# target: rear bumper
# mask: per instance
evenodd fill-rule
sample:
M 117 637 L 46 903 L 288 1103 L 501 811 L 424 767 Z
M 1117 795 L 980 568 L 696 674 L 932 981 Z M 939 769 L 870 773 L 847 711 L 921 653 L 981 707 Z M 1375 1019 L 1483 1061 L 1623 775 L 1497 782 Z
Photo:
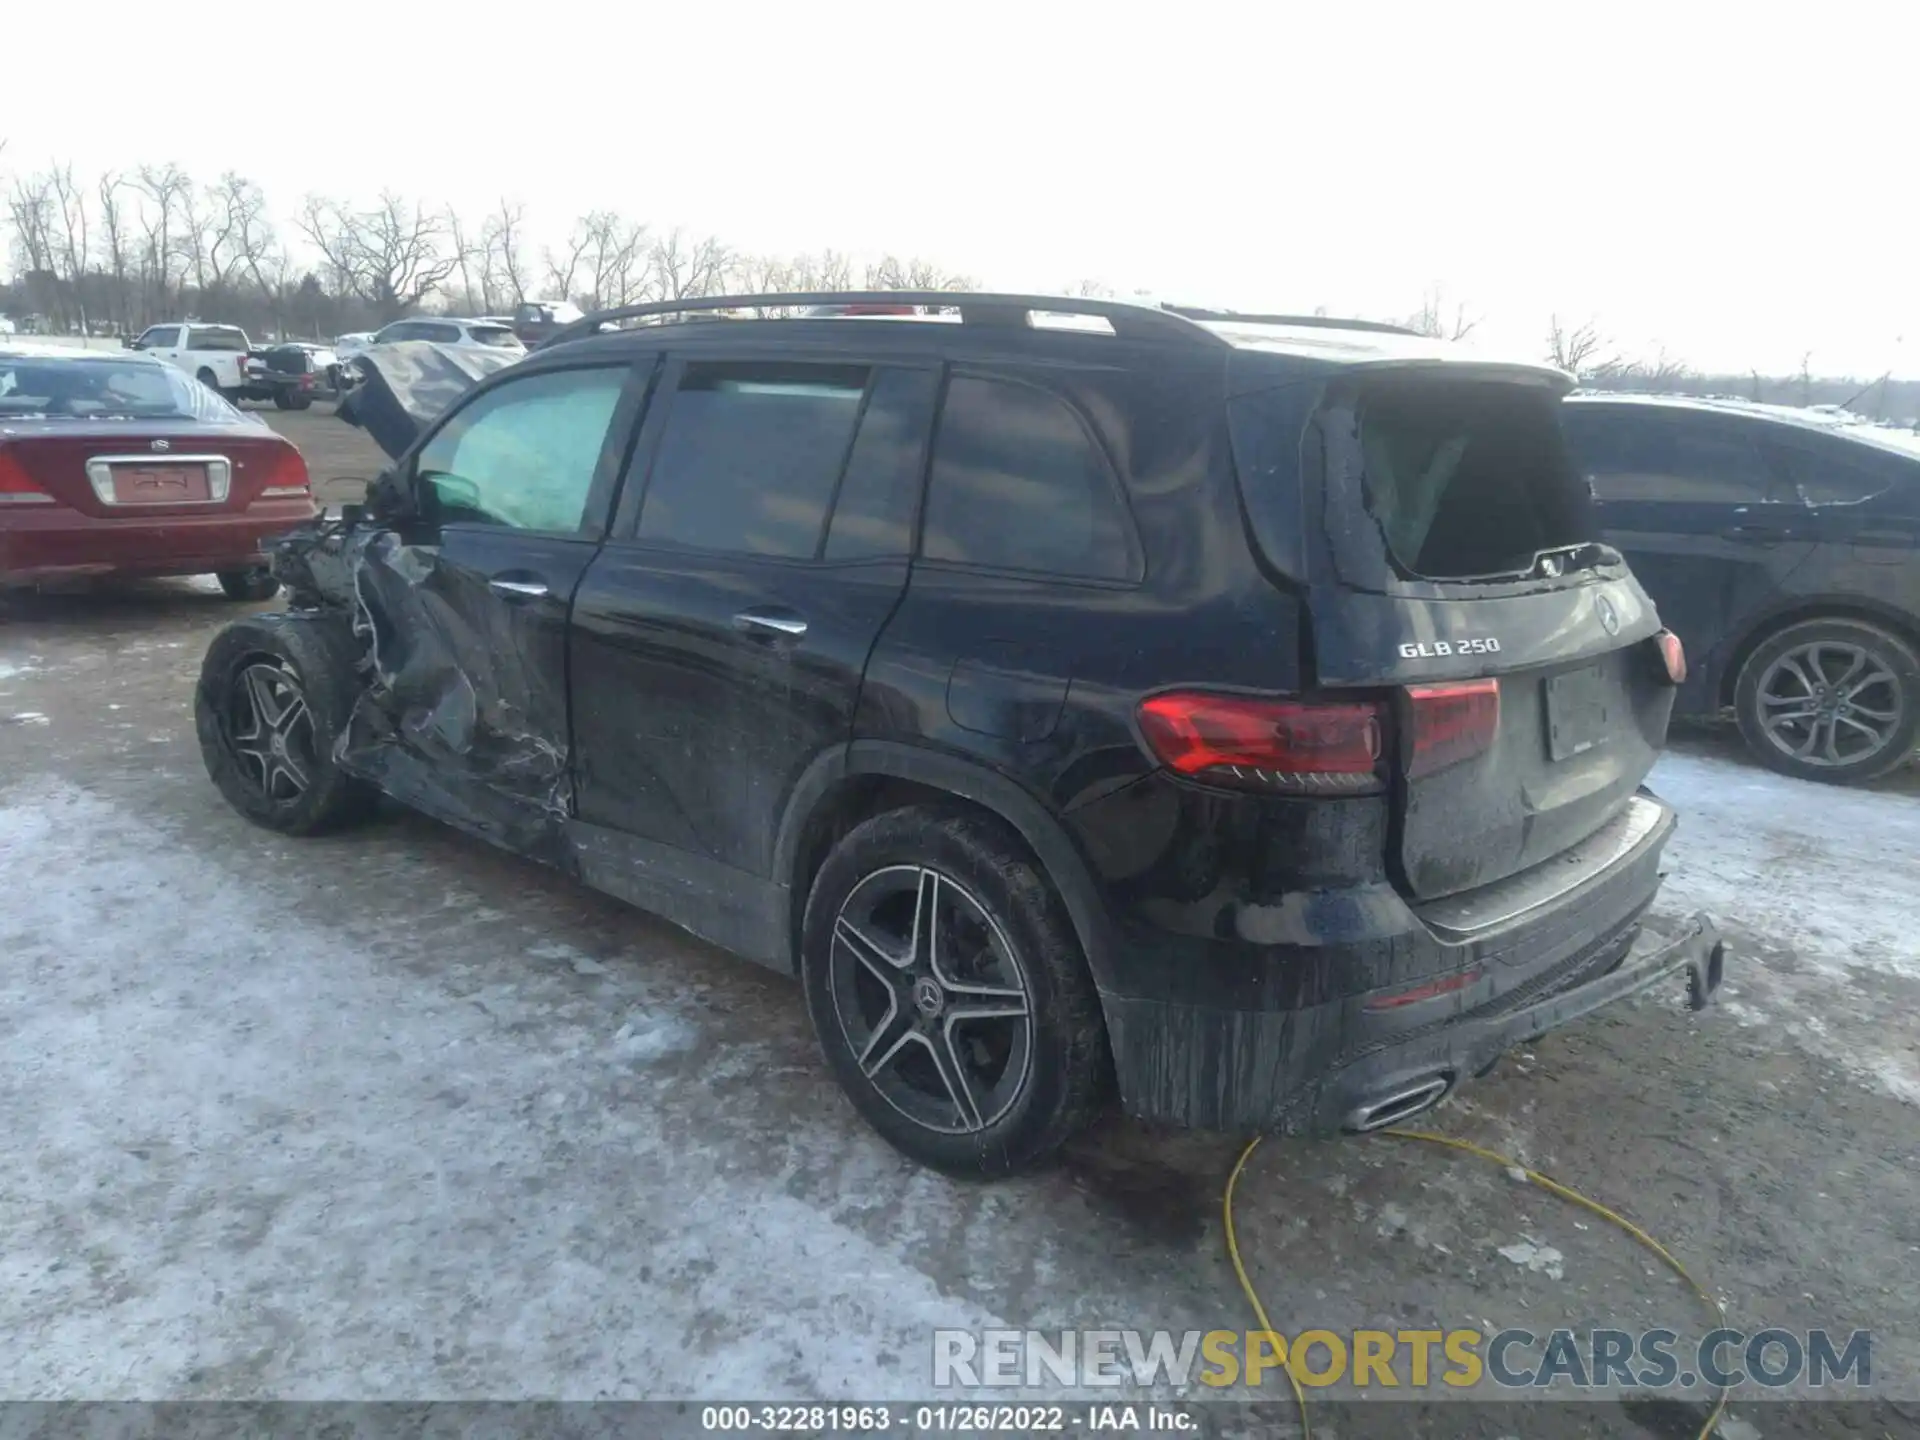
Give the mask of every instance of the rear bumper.
M 1640 944 L 1641 921 L 1659 886 L 1659 857 L 1676 823 L 1671 809 L 1646 793 L 1584 848 L 1501 885 L 1406 916 L 1410 926 L 1395 946 L 1420 956 L 1393 984 L 1297 1007 L 1194 1003 L 1189 996 L 1102 994 L 1123 1100 L 1130 1112 L 1158 1121 L 1231 1132 L 1322 1134 L 1378 1128 L 1424 1109 L 1512 1048 L 1617 1000 L 1685 974 L 1695 1008 L 1709 1003 L 1720 982 L 1726 948 L 1710 918 L 1697 916 L 1672 939 Z M 1366 957 L 1334 945 L 1318 949 L 1317 966 L 1361 966 Z M 1578 884 L 1557 885 L 1551 870 L 1584 864 Z M 1297 953 L 1275 953 L 1273 965 L 1298 963 Z
M 183 575 L 266 565 L 261 542 L 312 520 L 319 512 L 309 500 L 262 501 L 239 513 L 93 517 L 63 506 L 12 507 L 0 517 L 0 586 L 21 586 L 62 579 L 110 574 Z

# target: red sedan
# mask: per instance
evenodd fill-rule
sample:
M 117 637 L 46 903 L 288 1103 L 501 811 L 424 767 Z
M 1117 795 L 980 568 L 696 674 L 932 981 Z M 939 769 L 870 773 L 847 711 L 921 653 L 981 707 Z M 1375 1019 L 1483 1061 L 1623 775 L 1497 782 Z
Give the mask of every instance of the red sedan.
M 313 518 L 317 513 L 304 460 L 292 444 L 170 365 L 135 353 L 95 353 L 0 339 L 0 588 L 109 573 L 156 575 L 213 573 L 233 599 L 265 599 L 275 592 L 260 542 Z

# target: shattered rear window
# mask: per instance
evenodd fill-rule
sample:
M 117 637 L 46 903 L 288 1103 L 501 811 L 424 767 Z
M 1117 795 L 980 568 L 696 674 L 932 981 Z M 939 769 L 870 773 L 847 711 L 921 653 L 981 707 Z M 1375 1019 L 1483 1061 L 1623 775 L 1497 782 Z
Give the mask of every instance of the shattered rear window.
M 1557 398 L 1543 388 L 1482 380 L 1430 379 L 1378 381 L 1365 387 L 1356 407 L 1366 502 L 1397 565 L 1408 573 L 1433 578 L 1470 578 L 1526 572 L 1539 552 L 1591 540 L 1582 484 L 1574 470 L 1558 423 Z

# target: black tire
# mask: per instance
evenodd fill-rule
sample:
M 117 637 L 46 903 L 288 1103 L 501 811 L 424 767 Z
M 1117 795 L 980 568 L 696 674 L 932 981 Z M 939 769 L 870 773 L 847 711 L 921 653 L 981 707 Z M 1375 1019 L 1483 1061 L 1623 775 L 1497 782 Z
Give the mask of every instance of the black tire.
M 256 567 L 252 569 L 217 572 L 216 577 L 227 599 L 245 602 L 262 602 L 273 598 L 279 593 L 280 585 L 267 568 Z
M 1767 638 L 1746 658 L 1735 684 L 1734 709 L 1744 739 L 1757 760 L 1780 773 L 1825 783 L 1852 784 L 1873 780 L 1908 762 L 1920 741 L 1920 659 L 1911 643 L 1879 625 L 1853 618 L 1834 617 L 1793 623 Z M 1793 704 L 1804 689 L 1809 697 L 1806 707 Z M 1878 744 L 1870 742 L 1869 731 L 1878 733 Z M 1812 719 L 1797 719 L 1803 708 Z
M 195 699 L 196 728 L 207 772 L 228 802 L 248 820 L 279 833 L 305 835 L 342 827 L 369 816 L 378 798 L 372 787 L 340 770 L 331 757 L 359 693 L 355 647 L 348 622 L 340 617 L 264 614 L 232 621 L 216 635 L 204 659 Z M 276 747 L 266 732 L 281 737 Z
M 282 408 L 295 411 L 303 411 L 309 409 L 312 404 L 312 396 L 303 393 L 287 394 L 283 392 L 282 396 L 276 398 L 282 403 Z
M 223 393 L 214 372 L 208 368 L 202 368 L 196 372 L 196 379 L 205 386 L 218 394 Z
M 273 401 L 277 409 L 286 410 L 295 408 L 291 397 L 286 391 L 275 391 L 273 395 Z
M 1083 953 L 1060 899 L 1013 832 L 992 818 L 971 810 L 926 806 L 888 812 L 860 824 L 832 850 L 811 887 L 802 928 L 802 971 L 809 1009 L 829 1066 L 861 1115 L 897 1149 L 922 1164 L 961 1178 L 1001 1177 L 1041 1165 L 1098 1115 L 1111 1087 L 1111 1063 L 1102 1012 Z M 917 957 L 922 895 L 936 896 L 930 912 L 949 921 L 940 943 L 948 953 L 931 968 L 870 950 L 864 964 L 840 925 L 845 910 L 869 938 L 898 942 L 893 952 Z M 1025 1005 L 1020 1016 L 968 1013 Z M 966 1102 L 944 1078 L 957 1068 Z

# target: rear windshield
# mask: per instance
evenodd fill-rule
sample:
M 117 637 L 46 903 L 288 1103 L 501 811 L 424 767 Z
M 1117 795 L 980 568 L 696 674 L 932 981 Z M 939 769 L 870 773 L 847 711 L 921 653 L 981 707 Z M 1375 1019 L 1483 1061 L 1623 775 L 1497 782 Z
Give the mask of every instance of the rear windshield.
M 499 326 L 470 326 L 468 332 L 474 342 L 483 345 L 505 347 L 517 347 L 520 343 L 516 335 L 510 328 Z
M 244 351 L 248 349 L 247 338 L 243 331 L 226 327 L 196 327 L 190 330 L 190 348 L 206 351 Z
M 1543 388 L 1487 380 L 1378 381 L 1362 388 L 1355 410 L 1366 503 L 1398 568 L 1415 575 L 1435 579 L 1489 577 L 1527 573 L 1539 553 L 1594 539 L 1585 490 L 1568 456 L 1558 422 L 1557 397 Z
M 0 357 L 0 419 L 217 419 L 233 417 L 237 413 L 207 387 L 170 366 L 149 362 Z

